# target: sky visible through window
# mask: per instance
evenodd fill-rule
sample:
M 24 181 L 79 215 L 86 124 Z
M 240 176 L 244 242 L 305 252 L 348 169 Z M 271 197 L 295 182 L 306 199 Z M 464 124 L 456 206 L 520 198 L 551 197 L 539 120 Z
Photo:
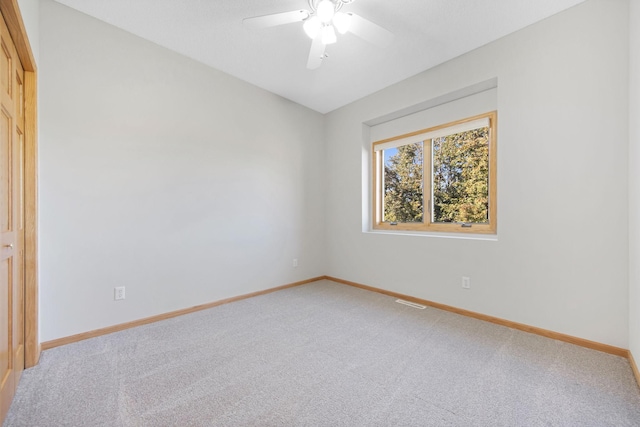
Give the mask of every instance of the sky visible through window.
M 387 149 L 383 150 L 384 156 L 384 161 L 385 165 L 390 165 L 389 160 L 391 157 L 397 154 L 398 150 L 397 148 L 389 148 L 391 149 Z

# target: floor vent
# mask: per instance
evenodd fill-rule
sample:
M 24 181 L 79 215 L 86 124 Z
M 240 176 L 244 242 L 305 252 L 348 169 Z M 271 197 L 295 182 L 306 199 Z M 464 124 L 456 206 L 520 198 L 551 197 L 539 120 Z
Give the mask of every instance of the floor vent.
M 396 302 L 402 304 L 415 308 L 420 309 L 425 309 L 426 307 L 426 306 L 415 303 L 408 301 L 403 300 L 401 299 L 397 299 Z

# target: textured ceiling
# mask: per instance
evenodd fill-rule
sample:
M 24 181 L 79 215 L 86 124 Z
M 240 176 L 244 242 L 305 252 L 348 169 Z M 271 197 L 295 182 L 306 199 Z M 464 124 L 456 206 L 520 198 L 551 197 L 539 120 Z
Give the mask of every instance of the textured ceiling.
M 404 79 L 490 42 L 584 1 L 578 0 L 357 0 L 342 9 L 346 12 L 353 12 L 391 31 L 395 36 L 391 45 L 384 49 L 371 45 L 352 34 L 338 35 L 338 43 L 328 46 L 326 52 L 329 56 L 317 70 L 307 70 L 306 65 L 311 42 L 303 32 L 301 22 L 265 29 L 252 29 L 242 24 L 243 18 L 309 8 L 306 0 L 55 0 L 61 3 L 215 68 L 322 113 L 326 113 Z

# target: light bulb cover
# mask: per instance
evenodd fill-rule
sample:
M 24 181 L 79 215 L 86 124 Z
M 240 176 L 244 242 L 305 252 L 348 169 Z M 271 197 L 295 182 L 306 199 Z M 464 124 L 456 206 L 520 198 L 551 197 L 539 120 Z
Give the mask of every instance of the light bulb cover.
M 326 45 L 336 43 L 337 39 L 334 27 L 331 25 L 327 25 L 322 28 L 322 43 Z
M 317 16 L 323 23 L 328 24 L 330 23 L 335 14 L 335 6 L 333 2 L 329 0 L 322 0 L 318 5 L 316 10 Z
M 334 16 L 332 21 L 337 31 L 341 34 L 345 34 L 349 29 L 351 25 L 352 15 L 348 13 L 338 12 Z
M 309 17 L 311 18 L 306 19 L 303 25 L 303 28 L 305 32 L 311 39 L 315 39 L 319 34 L 321 30 L 322 26 L 320 19 L 316 16 Z

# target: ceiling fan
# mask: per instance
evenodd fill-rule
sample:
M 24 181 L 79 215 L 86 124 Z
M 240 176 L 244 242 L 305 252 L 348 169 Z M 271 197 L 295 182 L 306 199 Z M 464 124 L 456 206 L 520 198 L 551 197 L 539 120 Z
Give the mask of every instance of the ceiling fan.
M 380 47 L 385 47 L 389 45 L 394 37 L 392 33 L 376 24 L 356 14 L 340 11 L 344 7 L 355 0 L 308 0 L 310 10 L 297 10 L 254 17 L 244 19 L 242 23 L 253 28 L 265 28 L 299 22 L 303 22 L 303 28 L 306 34 L 311 38 L 312 42 L 307 64 L 307 68 L 312 69 L 318 68 L 326 56 L 325 52 L 326 46 L 337 41 L 336 31 L 341 34 L 349 32 L 367 41 Z

